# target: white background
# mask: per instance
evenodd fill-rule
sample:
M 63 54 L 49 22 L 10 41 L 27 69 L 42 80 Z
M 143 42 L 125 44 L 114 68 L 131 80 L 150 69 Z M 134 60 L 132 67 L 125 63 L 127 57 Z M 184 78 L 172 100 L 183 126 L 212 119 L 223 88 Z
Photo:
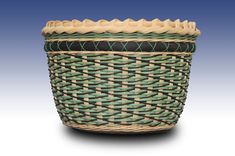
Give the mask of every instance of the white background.
M 28 105 L 28 108 L 16 107 L 2 107 L 0 115 L 0 149 L 0 156 L 15 155 L 31 156 L 54 155 L 64 155 L 68 156 L 77 155 L 91 155 L 100 156 L 111 155 L 115 156 L 126 155 L 137 155 L 141 156 L 154 155 L 154 156 L 161 155 L 191 155 L 195 156 L 202 155 L 217 155 L 222 156 L 235 155 L 235 124 L 234 107 L 223 107 L 223 104 L 219 105 L 215 105 L 217 109 L 211 109 L 208 107 L 202 107 L 202 103 L 197 108 L 197 101 L 190 99 L 188 99 L 183 113 L 177 126 L 172 130 L 166 133 L 151 134 L 145 135 L 107 135 L 88 133 L 74 130 L 63 126 L 56 111 L 51 97 L 47 99 L 48 105 L 40 105 L 39 102 L 37 107 Z M 15 102 L 13 98 L 11 102 Z M 36 103 L 40 101 L 41 100 L 35 101 Z M 28 102 L 34 102 L 29 100 Z M 208 103 L 210 101 L 204 101 Z

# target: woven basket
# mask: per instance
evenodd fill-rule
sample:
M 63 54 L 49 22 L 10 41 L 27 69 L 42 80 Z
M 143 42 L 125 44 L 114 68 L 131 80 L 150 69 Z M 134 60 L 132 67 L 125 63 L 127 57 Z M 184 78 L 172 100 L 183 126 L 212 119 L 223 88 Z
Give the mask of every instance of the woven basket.
M 194 22 L 182 21 L 184 22 L 167 20 L 163 21 L 156 19 L 149 21 L 143 19 L 136 21 L 129 19 L 122 21 L 115 19 L 111 21 L 101 20 L 95 22 L 87 19 L 82 21 L 75 20 L 69 21 L 49 21 L 42 31 L 45 38 L 45 44 L 44 48 L 47 53 L 51 84 L 56 107 L 62 121 L 67 126 L 84 130 L 109 133 L 135 133 L 157 131 L 169 129 L 175 126 L 182 112 L 186 98 L 192 55 L 195 50 L 195 39 L 201 33 L 196 27 Z

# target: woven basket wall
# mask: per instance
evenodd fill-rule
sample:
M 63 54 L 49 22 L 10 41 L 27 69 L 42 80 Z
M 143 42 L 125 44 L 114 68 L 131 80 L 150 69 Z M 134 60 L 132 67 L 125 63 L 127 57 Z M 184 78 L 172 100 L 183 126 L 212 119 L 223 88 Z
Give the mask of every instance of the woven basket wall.
M 56 107 L 61 119 L 65 125 L 75 128 L 92 131 L 112 133 L 131 133 L 155 131 L 169 129 L 175 126 L 183 110 L 186 98 L 192 55 L 195 50 L 195 40 L 198 34 L 186 33 L 185 34 L 164 32 L 160 33 L 152 32 L 144 33 L 140 31 L 129 33 L 122 31 L 118 32 L 102 31 L 103 32 L 89 31 L 84 33 L 79 31 L 82 28 L 74 26 L 75 31 L 69 32 L 65 24 L 59 27 L 52 22 L 48 25 L 56 30 L 47 32 L 44 27 L 45 44 L 44 48 L 47 53 L 51 84 Z M 63 30 L 58 32 L 59 28 Z M 70 23 L 66 21 L 63 23 Z

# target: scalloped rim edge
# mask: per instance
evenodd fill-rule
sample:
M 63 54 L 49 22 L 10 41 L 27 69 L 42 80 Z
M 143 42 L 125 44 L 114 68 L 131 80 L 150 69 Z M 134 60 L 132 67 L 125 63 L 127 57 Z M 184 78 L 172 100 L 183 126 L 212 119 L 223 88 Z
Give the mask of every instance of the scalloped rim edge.
M 160 34 L 163 33 L 174 33 L 182 35 L 190 34 L 189 35 L 199 36 L 200 34 L 200 30 L 196 27 L 196 23 L 191 21 L 186 20 L 181 22 L 179 19 L 173 21 L 169 19 L 162 21 L 158 19 L 154 19 L 150 21 L 143 19 L 138 20 L 136 21 L 132 19 L 129 18 L 122 21 L 118 19 L 114 19 L 110 21 L 102 19 L 97 21 L 94 21 L 89 19 L 85 19 L 81 21 L 75 19 L 70 21 L 66 20 L 60 21 L 56 20 L 52 21 L 48 21 L 46 25 L 42 30 L 42 33 L 44 36 L 48 34 L 57 33 L 59 34 L 64 33 L 72 34 L 73 33 L 79 33 L 83 34 L 91 32 L 100 33 L 108 32 L 111 33 L 117 33 L 121 32 L 126 33 L 130 33 L 139 32 L 144 34 L 151 33 L 151 32 Z

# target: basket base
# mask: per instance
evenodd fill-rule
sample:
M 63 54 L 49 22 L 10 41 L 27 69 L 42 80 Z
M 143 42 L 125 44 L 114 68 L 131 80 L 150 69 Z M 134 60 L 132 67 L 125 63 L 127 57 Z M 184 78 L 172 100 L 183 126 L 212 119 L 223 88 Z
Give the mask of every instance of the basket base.
M 174 127 L 175 126 L 174 124 L 170 125 L 158 126 L 152 127 L 148 126 L 132 125 L 128 126 L 118 125 L 119 126 L 111 125 L 100 126 L 90 125 L 84 125 L 76 124 L 66 123 L 62 123 L 65 125 L 69 127 L 81 130 L 93 132 L 100 133 L 118 134 L 122 134 L 139 133 L 143 133 L 156 132 L 168 130 Z

